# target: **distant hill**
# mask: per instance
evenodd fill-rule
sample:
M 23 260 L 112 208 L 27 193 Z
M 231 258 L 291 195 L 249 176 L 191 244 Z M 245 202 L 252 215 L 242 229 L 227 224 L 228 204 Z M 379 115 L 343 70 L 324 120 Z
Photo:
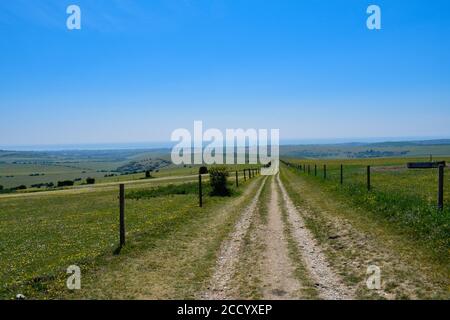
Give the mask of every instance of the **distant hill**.
M 280 147 L 280 155 L 285 157 L 308 158 L 365 158 L 388 157 L 408 157 L 427 156 L 431 154 L 435 156 L 445 156 L 450 155 L 450 139 L 439 139 L 435 140 L 409 141 L 393 141 L 370 143 L 360 143 L 360 142 L 336 144 L 316 145 L 292 145 Z
M 433 155 L 438 156 L 450 156 L 450 139 L 436 139 L 434 140 L 400 141 L 370 142 L 352 142 L 329 144 L 297 144 L 280 146 L 280 156 L 285 157 L 308 158 L 364 158 L 387 157 L 412 157 Z M 153 149 L 132 149 L 104 150 L 70 150 L 48 151 L 12 151 L 0 150 L 0 163 L 45 164 L 53 163 L 90 162 L 109 162 L 120 171 L 129 171 L 154 169 L 165 166 L 170 159 L 171 148 L 157 148 Z M 153 160 L 146 162 L 147 157 Z
M 435 140 L 431 140 L 411 141 L 399 141 L 401 142 L 391 141 L 374 143 L 368 144 L 371 146 L 380 146 L 384 147 L 391 146 L 403 146 L 401 147 L 408 146 L 427 146 L 446 145 L 450 145 L 450 139 L 437 139 Z

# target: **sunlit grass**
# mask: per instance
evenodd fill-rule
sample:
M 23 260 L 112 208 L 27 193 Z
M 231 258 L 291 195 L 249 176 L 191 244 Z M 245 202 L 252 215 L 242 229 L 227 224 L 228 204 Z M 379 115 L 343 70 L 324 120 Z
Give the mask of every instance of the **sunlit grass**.
M 437 169 L 406 169 L 406 161 L 423 161 L 427 159 L 388 159 L 332 160 L 309 160 L 291 159 L 287 161 L 295 164 L 310 165 L 310 174 L 297 169 L 292 169 L 305 178 L 319 184 L 332 194 L 337 195 L 357 207 L 362 208 L 378 219 L 382 219 L 397 227 L 411 238 L 418 241 L 428 248 L 433 252 L 435 257 L 442 262 L 449 261 L 450 235 L 450 171 L 445 170 L 444 209 L 440 212 L 437 208 L 438 178 Z M 371 168 L 371 190 L 367 191 L 367 174 L 366 168 L 369 164 Z M 344 173 L 343 185 L 340 184 L 340 167 L 343 163 Z M 323 167 L 324 163 L 327 167 L 326 179 L 323 178 Z M 314 175 L 314 164 L 317 164 L 317 176 Z M 435 160 L 449 160 L 449 157 Z
M 99 256 L 112 254 L 118 246 L 119 230 L 118 222 L 119 216 L 118 189 L 99 189 L 84 193 L 50 194 L 16 198 L 6 198 L 0 199 L 0 280 L 0 298 L 12 298 L 18 293 L 34 296 L 36 291 L 45 292 L 46 284 L 63 274 L 69 265 L 90 263 Z M 177 185 L 147 186 L 136 186 L 127 192 L 125 211 L 127 241 L 132 244 L 133 238 L 147 232 L 164 234 L 171 231 L 174 225 L 190 217 L 191 213 L 198 210 L 197 182 Z M 225 201 L 225 198 L 208 196 L 208 181 L 204 182 L 204 207 L 208 207 L 216 202 Z M 239 191 L 234 191 L 232 195 L 238 195 Z M 148 193 L 152 195 L 150 197 L 142 196 Z M 134 198 L 133 194 L 142 195 Z M 230 188 L 234 187 L 230 180 Z

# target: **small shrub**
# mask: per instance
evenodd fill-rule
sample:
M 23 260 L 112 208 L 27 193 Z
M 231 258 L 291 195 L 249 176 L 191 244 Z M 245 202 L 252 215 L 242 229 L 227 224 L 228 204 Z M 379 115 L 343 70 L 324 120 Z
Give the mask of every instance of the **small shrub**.
M 209 171 L 210 179 L 211 191 L 210 195 L 215 196 L 229 196 L 230 194 L 230 190 L 228 189 L 227 182 L 228 172 L 226 167 L 224 166 L 215 166 L 217 167 L 212 167 Z
M 0 190 L 3 190 L 4 189 L 3 185 L 0 185 Z
M 145 178 L 151 178 L 151 175 L 150 170 L 146 170 L 145 173 Z
M 95 184 L 95 178 L 88 177 L 87 179 L 86 177 L 86 184 Z
M 31 185 L 32 188 L 40 188 L 45 187 L 50 188 L 48 187 L 52 187 L 55 185 L 51 182 L 49 183 L 39 183 Z

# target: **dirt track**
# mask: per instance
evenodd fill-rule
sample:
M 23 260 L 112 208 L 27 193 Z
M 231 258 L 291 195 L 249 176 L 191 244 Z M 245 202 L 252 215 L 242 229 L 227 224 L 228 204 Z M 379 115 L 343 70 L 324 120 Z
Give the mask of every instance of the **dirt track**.
M 84 278 L 84 290 L 79 297 L 157 299 L 319 299 L 407 299 L 445 297 L 449 278 L 445 274 L 425 263 L 411 244 L 403 242 L 402 235 L 391 233 L 384 227 L 375 225 L 367 215 L 343 204 L 288 170 L 283 170 L 279 175 L 252 179 L 240 195 L 220 205 L 203 210 L 194 218 L 187 220 L 167 236 L 152 240 L 151 245 L 145 242 L 142 249 L 128 254 L 112 257 L 98 270 L 91 275 Z M 381 289 L 371 291 L 366 285 L 368 266 L 375 264 L 382 269 Z
M 276 176 L 277 183 L 281 191 L 288 215 L 288 219 L 293 231 L 293 236 L 297 244 L 299 253 L 300 253 L 306 265 L 310 275 L 316 286 L 321 298 L 330 300 L 345 299 L 351 299 L 353 296 L 352 290 L 349 289 L 330 267 L 329 263 L 319 246 L 312 235 L 306 227 L 304 221 L 292 202 L 279 177 L 280 176 Z
M 278 176 L 265 178 L 251 204 L 245 208 L 230 237 L 222 245 L 217 261 L 215 270 L 207 290 L 200 296 L 205 299 L 231 299 L 242 298 L 237 291 L 233 278 L 238 276 L 236 267 L 242 253 L 244 245 L 244 239 L 249 233 L 253 233 L 249 238 L 256 239 L 263 244 L 258 251 L 253 252 L 255 264 L 260 264 L 258 269 L 251 261 L 247 267 L 260 274 L 252 275 L 256 279 L 260 279 L 259 291 L 263 299 L 304 299 L 309 297 L 304 295 L 301 289 L 307 285 L 295 273 L 296 265 L 289 253 L 289 244 L 285 233 L 290 231 L 290 237 L 295 240 L 296 253 L 303 261 L 306 268 L 307 276 L 313 283 L 319 297 L 325 299 L 349 299 L 353 297 L 352 290 L 346 287 L 338 275 L 331 269 L 325 256 L 311 234 L 305 227 L 300 215 L 297 211 Z M 262 190 L 266 188 L 267 197 L 261 197 Z M 266 219 L 258 219 L 258 210 L 260 215 L 265 215 Z M 286 212 L 287 220 L 283 219 L 283 212 Z M 256 224 L 254 228 L 250 228 L 252 223 Z M 264 188 L 266 183 L 271 185 Z M 263 201 L 267 203 L 258 203 Z
M 426 261 L 426 256 L 400 235 L 372 221 L 365 214 L 330 197 L 287 170 L 278 175 L 266 178 L 252 204 L 241 213 L 241 217 L 229 239 L 223 243 L 214 274 L 209 283 L 210 293 L 201 297 L 208 299 L 323 299 L 331 300 L 354 299 L 418 299 L 448 296 L 446 272 L 422 261 Z M 371 289 L 367 284 L 372 266 L 381 270 L 380 287 Z
M 284 232 L 285 227 L 282 218 L 279 203 L 279 195 L 276 188 L 274 179 L 271 179 L 270 194 L 270 201 L 268 207 L 267 225 L 264 229 L 264 238 L 266 250 L 263 254 L 264 261 L 263 266 L 264 273 L 263 278 L 264 287 L 263 294 L 264 299 L 295 299 L 299 297 L 299 292 L 301 285 L 298 279 L 294 277 L 295 268 L 292 261 L 289 257 L 288 246 Z
M 210 287 L 202 294 L 202 298 L 207 299 L 223 299 L 230 298 L 231 287 L 229 284 L 232 277 L 235 271 L 235 265 L 240 253 L 243 239 L 249 228 L 251 221 L 256 210 L 260 195 L 266 181 L 265 178 L 255 196 L 255 197 L 248 207 L 244 209 L 240 219 L 239 219 L 231 236 L 222 244 L 214 273 L 212 277 Z

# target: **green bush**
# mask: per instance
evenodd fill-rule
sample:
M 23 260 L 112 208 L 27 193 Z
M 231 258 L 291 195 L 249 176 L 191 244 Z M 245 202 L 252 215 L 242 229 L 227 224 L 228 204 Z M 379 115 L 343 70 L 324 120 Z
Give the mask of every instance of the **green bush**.
M 87 179 L 86 177 L 86 184 L 95 184 L 95 178 L 88 177 Z
M 230 191 L 228 188 L 227 182 L 227 178 L 229 174 L 226 167 L 224 166 L 217 166 L 210 169 L 209 168 L 210 182 L 211 189 L 210 195 L 215 196 L 228 196 L 230 195 Z
M 1 184 L 0 186 L 0 190 L 3 190 L 4 188 Z
M 57 186 L 60 187 L 68 186 L 72 186 L 74 185 L 74 181 L 68 180 L 64 180 L 66 181 L 58 181 Z

